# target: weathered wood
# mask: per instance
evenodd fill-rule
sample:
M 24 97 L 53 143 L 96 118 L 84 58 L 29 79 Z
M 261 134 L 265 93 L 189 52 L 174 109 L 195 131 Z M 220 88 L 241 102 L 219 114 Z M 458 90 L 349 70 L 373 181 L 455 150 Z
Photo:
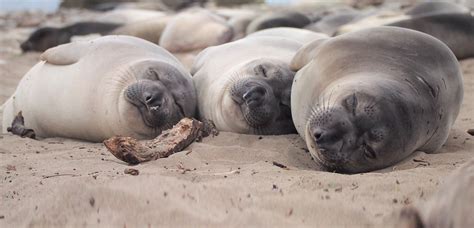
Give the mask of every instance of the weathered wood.
M 194 119 L 184 118 L 172 128 L 163 132 L 156 139 L 141 142 L 131 137 L 126 137 L 116 136 L 104 141 L 104 144 L 109 151 L 117 158 L 130 164 L 137 164 L 143 162 L 170 156 L 172 154 L 183 150 L 184 149 L 197 139 L 201 138 L 206 135 L 212 132 L 215 135 L 217 131 L 215 129 L 211 131 L 212 125 L 206 128 L 203 123 Z

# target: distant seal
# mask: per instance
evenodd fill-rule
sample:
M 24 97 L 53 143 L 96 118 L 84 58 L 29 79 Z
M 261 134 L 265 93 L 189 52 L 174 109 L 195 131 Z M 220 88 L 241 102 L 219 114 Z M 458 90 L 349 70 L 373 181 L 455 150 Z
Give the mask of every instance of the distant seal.
M 222 44 L 228 42 L 232 39 L 232 27 L 221 17 L 207 10 L 201 9 L 192 9 L 180 13 L 174 16 L 168 23 L 163 32 L 159 42 L 160 46 L 171 52 L 187 52 L 205 48 L 211 46 Z
M 291 65 L 293 70 L 299 70 L 295 77 L 292 89 L 291 100 L 292 116 L 298 133 L 304 138 L 312 156 L 322 167 L 330 171 L 353 173 L 370 171 L 387 167 L 396 163 L 418 150 L 430 153 L 436 152 L 446 141 L 449 131 L 459 112 L 463 96 L 463 85 L 461 72 L 456 58 L 446 45 L 431 36 L 408 29 L 392 27 L 378 27 L 345 34 L 323 41 L 319 40 L 309 44 L 314 49 L 302 48 L 295 56 Z
M 451 49 L 458 59 L 462 59 L 474 57 L 474 17 L 469 14 L 462 14 L 457 13 L 453 14 L 435 14 L 404 20 L 387 25 L 411 29 L 428 34 L 437 38 L 447 45 Z
M 248 26 L 246 31 L 247 35 L 260 30 L 271 28 L 280 27 L 288 27 L 301 28 L 311 23 L 311 20 L 305 15 L 301 13 L 292 11 L 288 11 L 286 12 L 273 12 L 267 13 L 253 20 Z
M 159 11 L 152 10 L 136 9 L 114 9 L 116 10 L 109 11 L 96 18 L 95 21 L 105 23 L 115 23 L 124 24 L 147 20 L 163 16 L 166 16 L 166 13 Z
M 191 70 L 198 96 L 199 115 L 201 119 L 208 119 L 214 122 L 218 130 L 246 134 L 283 134 L 294 133 L 295 129 L 291 119 L 290 104 L 290 95 L 291 85 L 295 73 L 289 69 L 289 63 L 295 53 L 304 44 L 288 38 L 274 36 L 250 36 L 230 43 L 208 48 L 199 54 Z
M 232 40 L 236 40 L 242 38 L 246 36 L 246 29 L 249 24 L 257 17 L 261 14 L 261 12 L 257 12 L 253 10 L 248 9 L 228 8 L 217 8 L 213 12 L 227 20 L 227 23 L 231 26 L 233 31 L 233 35 Z
M 258 31 L 247 36 L 248 37 L 266 36 L 287 38 L 301 43 L 302 44 L 310 43 L 311 42 L 318 39 L 329 38 L 326 34 L 314 32 L 302 29 L 286 27 L 279 27 L 277 28 L 272 28 Z
M 369 28 L 380 26 L 392 23 L 411 18 L 411 16 L 401 13 L 403 12 L 388 10 L 381 10 L 368 16 L 355 19 L 349 23 L 339 27 L 335 33 L 335 35 L 338 35 L 359 30 Z
M 144 39 L 153 43 L 158 44 L 162 34 L 167 24 L 171 20 L 172 16 L 160 16 L 153 18 L 147 19 L 126 24 L 114 30 L 109 33 L 111 35 L 125 35 L 132 36 Z
M 472 205 L 474 205 L 474 160 L 471 160 L 454 171 L 446 179 L 439 189 L 427 202 L 416 208 L 411 206 L 406 207 L 402 209 L 395 227 L 411 227 L 415 228 L 442 227 L 474 227 L 474 218 L 472 215 Z
M 80 22 L 61 28 L 45 27 L 38 29 L 31 34 L 27 40 L 23 42 L 20 46 L 23 52 L 27 52 L 31 51 L 42 52 L 49 48 L 57 46 L 61 44 L 69 43 L 72 36 L 83 35 L 98 33 L 103 35 L 121 26 L 121 24 L 111 23 L 89 22 Z
M 240 39 L 246 36 L 246 32 L 247 26 L 258 16 L 255 14 L 251 15 L 247 15 L 237 16 L 231 18 L 227 21 L 230 26 L 232 27 L 233 31 L 233 36 L 232 40 L 235 40 Z
M 142 139 L 155 137 L 163 130 L 169 128 L 183 117 L 193 117 L 196 109 L 196 95 L 190 74 L 183 67 L 170 53 L 158 46 L 142 39 L 128 36 L 106 36 L 87 42 L 75 42 L 59 46 L 48 50 L 41 55 L 42 61 L 35 65 L 21 80 L 15 92 L 4 105 L 3 122 L 3 133 L 11 123 L 16 114 L 22 110 L 25 121 L 25 127 L 33 129 L 39 137 L 65 137 L 97 142 L 116 135 L 130 136 Z
M 339 27 L 351 22 L 352 21 L 361 16 L 361 13 L 356 11 L 355 12 L 351 11 L 347 12 L 342 11 L 344 12 L 339 12 L 335 14 L 329 15 L 324 17 L 320 20 L 315 23 L 310 24 L 304 27 L 304 29 L 310 30 L 316 32 L 324 33 L 330 36 L 333 36 L 336 32 Z
M 451 14 L 456 13 L 464 14 L 469 12 L 469 9 L 461 5 L 445 1 L 430 1 L 428 2 L 422 2 L 417 4 L 405 12 L 405 14 L 415 17 L 431 15 L 436 14 L 443 14 L 447 13 Z

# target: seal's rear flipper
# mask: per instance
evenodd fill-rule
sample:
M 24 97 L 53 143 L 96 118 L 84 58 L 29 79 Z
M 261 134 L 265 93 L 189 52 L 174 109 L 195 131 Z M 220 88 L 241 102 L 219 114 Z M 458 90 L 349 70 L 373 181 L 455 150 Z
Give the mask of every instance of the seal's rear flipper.
M 12 123 L 12 126 L 7 128 L 7 131 L 12 133 L 12 134 L 21 136 L 22 137 L 26 137 L 34 139 L 36 138 L 36 135 L 33 129 L 29 129 L 24 126 L 24 119 L 22 115 L 22 114 L 21 110 L 14 119 Z
M 329 39 L 330 38 L 321 38 L 323 39 L 318 39 L 304 45 L 299 49 L 293 58 L 290 64 L 290 69 L 294 71 L 297 71 L 313 60 L 316 54 L 318 49 L 323 43 Z
M 419 210 L 414 207 L 410 206 L 403 208 L 396 217 L 396 219 L 399 220 L 395 222 L 396 224 L 397 225 L 393 227 L 415 228 L 421 228 L 425 227 L 425 225 L 422 220 L 421 217 Z
M 87 52 L 87 42 L 72 42 L 74 43 L 69 43 L 61 45 L 51 48 L 47 50 L 41 54 L 40 59 L 50 64 L 57 65 L 69 65 L 78 62 L 81 57 Z

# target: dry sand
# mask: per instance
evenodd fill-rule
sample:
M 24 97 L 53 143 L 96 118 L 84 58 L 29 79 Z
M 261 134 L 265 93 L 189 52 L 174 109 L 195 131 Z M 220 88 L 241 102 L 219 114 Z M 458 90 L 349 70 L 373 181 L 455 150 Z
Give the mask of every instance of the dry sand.
M 103 145 L 59 138 L 54 138 L 37 141 L 6 134 L 0 135 L 0 227 L 47 226 L 63 227 L 69 226 L 138 227 L 152 226 L 187 227 L 316 227 L 377 227 L 387 222 L 393 213 L 406 205 L 423 203 L 435 192 L 445 176 L 474 156 L 474 138 L 466 133 L 467 129 L 474 128 L 474 58 L 460 62 L 464 73 L 465 93 L 462 109 L 447 142 L 437 154 L 427 154 L 419 152 L 397 165 L 383 170 L 364 174 L 346 175 L 318 171 L 307 152 L 303 140 L 297 135 L 273 136 L 258 136 L 224 133 L 199 143 L 194 143 L 186 150 L 167 158 L 130 167 L 112 156 Z M 17 41 L 25 38 L 31 29 L 7 27 L 0 27 L 0 105 L 12 94 L 19 80 L 37 61 L 39 54 L 20 54 Z M 138 177 L 124 174 L 126 167 L 140 170 Z M 289 166 L 288 170 L 272 165 L 274 161 Z

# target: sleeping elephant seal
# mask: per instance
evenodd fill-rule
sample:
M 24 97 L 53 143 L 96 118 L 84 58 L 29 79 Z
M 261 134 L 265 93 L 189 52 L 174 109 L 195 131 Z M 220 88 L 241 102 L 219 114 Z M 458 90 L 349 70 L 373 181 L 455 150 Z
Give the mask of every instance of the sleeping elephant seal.
M 180 52 L 185 52 L 197 50 L 201 50 L 208 47 L 228 42 L 231 40 L 233 35 L 231 26 L 221 17 L 207 10 L 201 9 L 192 9 L 180 13 L 176 15 L 169 21 L 162 34 L 159 43 L 160 46 L 173 53 Z
M 25 127 L 33 129 L 39 137 L 65 137 L 98 142 L 115 135 L 131 136 L 141 139 L 156 137 L 162 130 L 169 128 L 183 117 L 193 117 L 196 109 L 196 96 L 191 77 L 179 62 L 164 49 L 145 40 L 128 36 L 106 36 L 87 42 L 75 42 L 59 46 L 48 50 L 41 55 L 42 61 L 35 65 L 21 80 L 15 92 L 4 105 L 3 122 L 3 133 L 11 123 L 16 114 L 22 111 L 26 123 Z
M 338 29 L 340 27 L 360 17 L 363 14 L 357 11 L 351 11 L 349 12 L 340 12 L 330 15 L 324 17 L 320 20 L 314 23 L 308 25 L 303 28 L 305 29 L 316 32 L 324 33 L 330 36 L 334 35 Z
M 260 30 L 278 27 L 288 27 L 301 28 L 311 23 L 311 20 L 307 16 L 303 14 L 298 12 L 289 11 L 287 12 L 271 12 L 258 17 L 251 22 L 246 29 L 246 33 L 249 34 Z
M 338 35 L 350 32 L 358 31 L 359 30 L 364 29 L 381 26 L 407 19 L 411 19 L 411 16 L 401 13 L 403 12 L 388 10 L 382 10 L 365 17 L 360 17 L 348 23 L 337 28 L 337 30 L 333 35 Z
M 289 63 L 296 52 L 302 45 L 300 42 L 283 37 L 261 36 L 248 37 L 222 45 L 208 48 L 199 54 L 192 68 L 193 80 L 197 89 L 199 113 L 201 119 L 208 119 L 214 122 L 218 130 L 247 134 L 286 134 L 295 132 L 291 117 L 290 106 L 290 88 L 295 73 L 289 69 Z
M 20 47 L 23 52 L 34 51 L 38 52 L 42 52 L 52 47 L 71 42 L 71 37 L 81 35 L 85 35 L 89 34 L 98 33 L 103 35 L 121 26 L 121 24 L 111 23 L 89 22 L 81 22 L 60 28 L 46 27 L 40 28 L 33 32 L 26 41 L 21 44 Z
M 294 123 L 299 134 L 304 138 L 312 156 L 324 168 L 331 171 L 352 173 L 369 171 L 387 167 L 405 158 L 417 150 L 433 153 L 439 149 L 447 139 L 449 131 L 459 112 L 463 96 L 462 76 L 456 58 L 446 45 L 431 36 L 412 30 L 393 27 L 378 27 L 345 34 L 340 36 L 307 44 L 313 49 L 303 47 L 295 56 L 291 64 L 292 70 L 299 70 L 294 79 L 291 96 L 291 108 Z
M 474 16 L 467 14 L 462 14 L 457 13 L 453 14 L 437 14 L 403 20 L 388 25 L 393 26 L 411 29 L 428 34 L 437 38 L 447 45 L 451 49 L 458 59 L 462 59 L 474 57 Z
M 255 14 L 244 15 L 240 16 L 236 16 L 231 18 L 227 21 L 230 26 L 232 27 L 233 31 L 233 36 L 232 41 L 239 39 L 240 39 L 246 36 L 246 28 L 257 16 L 256 12 Z
M 163 16 L 167 16 L 165 12 L 155 11 L 156 10 L 133 9 L 128 9 L 124 8 L 126 9 L 117 9 L 104 13 L 100 16 L 95 19 L 95 21 L 101 22 L 114 23 L 119 23 L 124 24 L 147 20 L 150 19 Z
M 135 22 L 129 23 L 122 26 L 116 29 L 109 33 L 109 35 L 125 35 L 137 37 L 149 41 L 153 43 L 158 44 L 162 34 L 168 22 L 171 20 L 172 16 L 162 16 Z
M 248 37 L 264 36 L 281 37 L 290 39 L 296 41 L 300 42 L 302 44 L 310 43 L 311 42 L 318 39 L 329 38 L 326 34 L 313 32 L 308 30 L 295 28 L 285 27 L 281 27 L 277 28 L 272 28 L 258 31 L 247 36 Z
M 439 228 L 448 227 L 457 228 L 474 227 L 474 218 L 472 215 L 472 205 L 474 205 L 474 160 L 471 160 L 453 172 L 441 186 L 437 193 L 425 203 L 417 208 L 410 206 L 403 208 L 399 215 L 399 219 L 394 227 L 403 228 Z
M 449 14 L 458 13 L 462 14 L 467 13 L 469 13 L 469 9 L 461 5 L 456 4 L 451 2 L 443 1 L 431 1 L 427 2 L 422 2 L 417 4 L 405 12 L 405 14 L 415 17 L 431 15 L 438 14 L 443 14 L 447 13 Z

